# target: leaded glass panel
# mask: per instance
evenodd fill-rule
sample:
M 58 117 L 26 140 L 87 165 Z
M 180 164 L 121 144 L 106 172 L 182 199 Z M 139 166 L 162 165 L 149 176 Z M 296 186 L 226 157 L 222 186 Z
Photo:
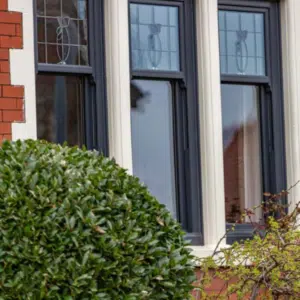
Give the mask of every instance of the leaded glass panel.
M 244 12 L 220 10 L 219 13 L 219 31 L 220 53 L 221 74 L 254 75 L 262 76 L 266 75 L 265 64 L 264 23 L 264 13 Z
M 131 36 L 131 48 L 132 70 L 152 70 L 175 71 L 180 71 L 179 48 L 179 15 L 178 7 L 157 5 L 139 4 L 130 4 Z
M 37 0 L 37 20 L 38 42 L 38 62 L 51 64 L 88 65 L 88 43 L 87 8 L 87 0 Z

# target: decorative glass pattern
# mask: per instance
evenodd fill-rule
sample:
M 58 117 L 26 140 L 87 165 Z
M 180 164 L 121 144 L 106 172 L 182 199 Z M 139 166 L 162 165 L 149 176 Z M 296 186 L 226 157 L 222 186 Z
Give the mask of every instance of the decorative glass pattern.
M 243 12 L 220 10 L 219 13 L 219 32 L 221 73 L 224 74 L 253 75 L 261 76 L 266 75 L 265 66 L 265 55 L 264 32 L 264 14 L 262 13 Z
M 180 71 L 179 48 L 179 15 L 178 7 L 156 5 L 130 4 L 131 34 L 131 52 L 132 66 L 133 70 L 153 70 L 176 71 Z
M 37 18 L 38 40 L 38 60 L 40 63 L 78 65 L 88 65 L 88 43 L 87 8 L 87 0 L 37 0 Z

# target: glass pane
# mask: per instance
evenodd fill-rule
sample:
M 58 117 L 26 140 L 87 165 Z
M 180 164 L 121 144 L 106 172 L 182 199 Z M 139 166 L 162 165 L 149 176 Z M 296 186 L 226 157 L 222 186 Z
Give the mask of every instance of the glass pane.
M 220 52 L 221 74 L 256 75 L 262 76 L 266 75 L 265 66 L 265 55 L 264 32 L 264 13 L 258 13 L 242 12 L 219 10 L 219 32 Z
M 83 82 L 82 78 L 74 76 L 66 76 L 44 75 L 39 74 L 37 77 L 36 87 L 37 95 L 37 120 L 38 138 L 52 142 L 61 143 L 67 141 L 69 145 L 83 145 L 83 111 L 84 109 Z
M 223 84 L 221 89 L 222 95 L 222 114 L 223 136 L 224 173 L 225 187 L 226 222 L 233 223 L 239 220 L 245 208 L 251 208 L 261 204 L 262 194 L 261 154 L 260 145 L 259 105 L 258 88 L 254 86 L 231 85 Z M 255 222 L 260 221 L 261 215 L 261 211 L 257 210 L 251 220 Z
M 45 0 L 36 0 L 37 10 L 37 15 L 40 16 L 41 16 L 45 14 L 45 6 L 44 4 Z
M 38 18 L 37 22 L 38 32 L 38 44 L 39 52 L 44 50 L 44 54 L 39 53 L 39 61 L 44 63 L 55 64 L 82 65 L 88 65 L 88 39 L 87 16 L 87 0 L 38 0 L 37 3 Z M 44 58 L 42 61 L 40 58 Z
M 132 68 L 135 70 L 153 70 L 176 71 L 180 71 L 179 52 L 179 30 L 178 26 L 179 22 L 178 17 L 178 7 L 156 5 L 130 4 L 131 36 L 131 48 Z
M 132 102 L 131 115 L 132 147 L 133 163 L 133 174 L 138 177 L 146 184 L 153 195 L 170 210 L 173 215 L 176 216 L 176 206 L 174 164 L 174 152 L 172 108 L 172 94 L 170 82 L 160 81 L 137 80 L 132 82 L 131 89 L 131 104 Z

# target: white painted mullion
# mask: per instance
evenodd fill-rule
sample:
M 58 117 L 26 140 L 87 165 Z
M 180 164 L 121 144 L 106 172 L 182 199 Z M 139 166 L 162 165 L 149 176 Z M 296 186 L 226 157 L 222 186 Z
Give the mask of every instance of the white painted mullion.
M 216 245 L 225 232 L 225 207 L 223 161 L 222 120 L 220 77 L 219 48 L 218 31 L 218 0 L 196 0 L 197 40 L 198 64 L 199 102 L 201 154 L 202 191 L 203 207 L 203 221 L 205 245 L 209 246 Z
M 299 40 L 300 32 L 300 20 L 297 13 L 300 11 L 300 0 L 281 0 L 281 21 L 282 43 L 283 78 L 284 88 L 285 129 L 286 152 L 287 180 L 288 186 L 295 184 L 300 178 L 300 121 L 299 117 L 300 105 L 300 89 L 299 85 L 300 75 L 300 58 L 299 54 L 300 50 L 300 44 Z M 291 190 L 289 196 L 289 201 L 292 204 L 291 209 L 293 209 L 294 205 L 300 200 L 300 184 L 299 184 Z
M 130 109 L 130 71 L 129 48 L 129 31 L 128 8 L 128 0 L 105 0 L 105 37 L 106 55 L 107 89 L 108 114 L 109 132 L 109 142 L 110 156 L 115 158 L 118 164 L 127 169 L 129 173 L 132 173 L 132 157 L 131 134 Z

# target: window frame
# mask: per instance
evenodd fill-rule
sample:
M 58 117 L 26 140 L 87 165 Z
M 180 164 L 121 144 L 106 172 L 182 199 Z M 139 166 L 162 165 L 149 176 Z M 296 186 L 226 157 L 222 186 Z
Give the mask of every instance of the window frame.
M 84 77 L 84 126 L 83 130 L 84 140 L 84 145 L 89 149 L 97 149 L 107 156 L 109 155 L 108 126 L 108 119 L 106 93 L 106 81 L 105 76 L 106 72 L 105 59 L 105 39 L 104 16 L 104 0 L 87 0 L 88 28 L 88 45 L 89 65 L 79 66 L 81 65 L 65 65 L 41 63 L 38 62 L 37 6 L 37 0 L 33 0 L 34 32 L 34 41 L 35 63 L 36 77 L 41 74 L 45 75 L 78 76 Z M 95 43 L 96 38 L 98 42 Z
M 193 0 L 129 0 L 128 4 L 129 18 L 130 64 L 131 77 L 130 80 L 161 80 L 170 82 L 173 88 L 173 103 L 177 108 L 175 114 L 173 108 L 173 123 L 177 129 L 174 133 L 175 178 L 176 186 L 177 210 L 179 221 L 187 231 L 186 238 L 191 241 L 193 245 L 204 245 L 203 235 L 202 212 L 201 174 L 200 167 L 200 134 L 199 127 L 197 70 L 195 13 L 193 8 L 195 4 Z M 131 51 L 130 8 L 130 4 L 143 4 L 169 6 L 177 6 L 179 9 L 179 47 L 180 71 L 142 70 L 132 70 Z M 184 58 L 189 56 L 189 60 Z M 184 41 L 190 41 L 188 44 Z
M 284 123 L 283 90 L 281 56 L 281 41 L 280 20 L 279 1 L 275 0 L 266 0 L 262 1 L 252 0 L 218 0 L 218 10 L 226 10 L 252 12 L 263 12 L 265 15 L 265 34 L 264 38 L 265 44 L 265 54 L 266 76 L 221 74 L 221 84 L 257 85 L 260 90 L 260 126 L 261 148 L 262 184 L 263 192 L 277 193 L 282 190 L 286 189 L 285 139 L 284 128 Z M 228 241 L 232 242 L 252 237 L 253 233 L 253 229 L 251 225 L 243 224 L 238 224 L 235 231 L 228 234 Z M 227 222 L 227 230 L 231 227 Z

